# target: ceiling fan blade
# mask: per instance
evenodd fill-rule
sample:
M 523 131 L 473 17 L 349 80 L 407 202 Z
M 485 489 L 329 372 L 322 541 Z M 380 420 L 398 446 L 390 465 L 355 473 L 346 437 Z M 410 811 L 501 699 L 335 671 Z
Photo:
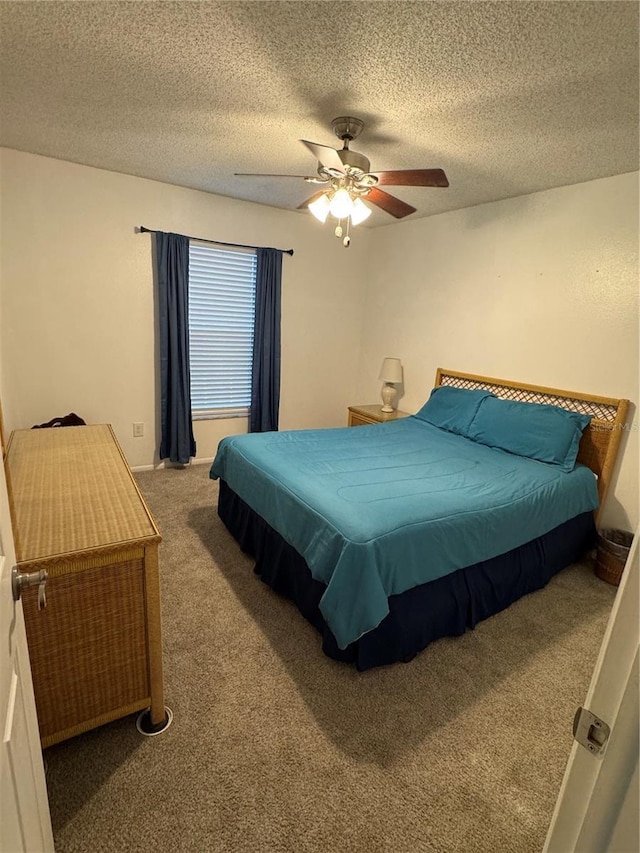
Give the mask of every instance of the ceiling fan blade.
M 402 218 L 416 211 L 416 209 L 397 198 L 383 191 L 373 187 L 364 197 L 365 201 L 369 201 L 382 209 L 396 218 Z
M 315 181 L 319 180 L 317 177 L 300 175 L 282 174 L 273 174 L 271 173 L 267 174 L 259 173 L 234 173 L 234 176 L 268 177 L 275 177 L 279 178 L 286 177 L 297 178 L 306 180 L 311 181 Z
M 326 193 L 326 190 L 323 189 L 315 193 L 300 204 L 297 208 L 299 210 L 308 207 L 308 205 L 314 202 L 318 198 Z
M 449 182 L 443 169 L 419 169 L 417 170 L 396 170 L 376 172 L 371 173 L 378 177 L 378 185 L 382 186 L 386 185 L 393 186 L 449 187 Z
M 304 140 L 300 140 L 311 152 L 318 161 L 327 168 L 335 170 L 345 175 L 345 168 L 340 158 L 336 149 L 324 145 L 318 144 Z

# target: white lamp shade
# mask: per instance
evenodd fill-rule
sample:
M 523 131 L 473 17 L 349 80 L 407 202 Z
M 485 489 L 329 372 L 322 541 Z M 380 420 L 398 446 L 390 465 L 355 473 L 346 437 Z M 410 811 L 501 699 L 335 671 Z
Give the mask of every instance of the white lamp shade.
M 308 205 L 308 208 L 314 217 L 322 223 L 326 221 L 330 208 L 330 203 L 326 194 L 324 194 Z
M 353 202 L 349 194 L 345 188 L 340 188 L 334 195 L 330 203 L 330 212 L 336 219 L 341 219 L 351 215 L 353 208 Z
M 397 384 L 402 383 L 403 379 L 403 371 L 400 358 L 384 358 L 380 372 L 379 379 L 387 382 Z
M 351 223 L 355 226 L 365 221 L 371 214 L 371 209 L 364 204 L 360 198 L 356 198 L 353 204 L 353 209 L 351 213 Z

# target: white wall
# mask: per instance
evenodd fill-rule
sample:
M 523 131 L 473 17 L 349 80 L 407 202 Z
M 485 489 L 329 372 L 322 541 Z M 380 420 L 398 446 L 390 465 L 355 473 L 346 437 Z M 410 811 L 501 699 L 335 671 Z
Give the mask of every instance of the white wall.
M 404 394 L 398 406 L 413 413 L 429 396 L 437 366 L 599 395 L 628 398 L 633 402 L 629 432 L 624 432 L 622 465 L 615 492 L 608 500 L 603 524 L 634 530 L 638 522 L 638 436 L 635 409 L 638 398 L 638 174 L 633 173 L 557 189 L 376 229 L 363 326 L 358 398 L 361 403 L 379 400 L 378 372 L 383 356 L 400 356 L 405 369 Z
M 156 365 L 151 235 L 133 233 L 138 226 L 233 242 L 295 249 L 295 255 L 283 257 L 281 428 L 340 426 L 346 424 L 346 409 L 354 398 L 365 281 L 360 271 L 370 233 L 362 229 L 348 250 L 312 217 L 2 148 L 0 152 L 0 187 L 1 211 L 0 278 L 3 320 L 1 345 L 3 406 L 7 430 L 25 428 L 74 411 L 90 422 L 111 422 L 131 466 L 144 466 L 157 462 Z M 198 457 L 212 457 L 221 436 L 246 429 L 246 418 L 195 423 Z M 145 437 L 133 439 L 132 422 L 145 423 Z

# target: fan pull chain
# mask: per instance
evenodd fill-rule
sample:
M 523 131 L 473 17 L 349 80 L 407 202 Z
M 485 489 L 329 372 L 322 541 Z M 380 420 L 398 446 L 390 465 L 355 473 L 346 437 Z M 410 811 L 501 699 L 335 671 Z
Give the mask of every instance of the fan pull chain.
M 350 218 L 348 215 L 346 218 L 346 234 L 343 239 L 343 246 L 347 249 L 350 245 L 351 239 L 349 234 L 350 222 Z M 343 237 L 343 228 L 341 224 L 342 220 L 338 220 L 338 223 L 335 229 L 334 233 L 337 238 Z
M 347 232 L 343 240 L 343 246 L 347 249 L 350 245 L 351 239 L 349 233 L 350 221 L 351 221 L 350 217 L 347 217 L 347 221 L 346 232 Z

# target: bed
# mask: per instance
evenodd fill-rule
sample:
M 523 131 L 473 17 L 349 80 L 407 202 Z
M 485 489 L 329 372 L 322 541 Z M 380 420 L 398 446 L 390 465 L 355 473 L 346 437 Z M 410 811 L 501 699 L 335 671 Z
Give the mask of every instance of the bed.
M 436 638 L 458 635 L 543 585 L 593 545 L 596 519 L 608 491 L 628 401 L 584 395 L 439 369 L 431 397 L 415 416 L 372 426 L 342 429 L 289 431 L 228 437 L 221 442 L 209 476 L 221 480 L 217 513 L 244 550 L 256 559 L 255 570 L 270 587 L 293 600 L 304 616 L 321 632 L 323 652 L 336 660 L 354 662 L 359 670 L 410 659 Z

